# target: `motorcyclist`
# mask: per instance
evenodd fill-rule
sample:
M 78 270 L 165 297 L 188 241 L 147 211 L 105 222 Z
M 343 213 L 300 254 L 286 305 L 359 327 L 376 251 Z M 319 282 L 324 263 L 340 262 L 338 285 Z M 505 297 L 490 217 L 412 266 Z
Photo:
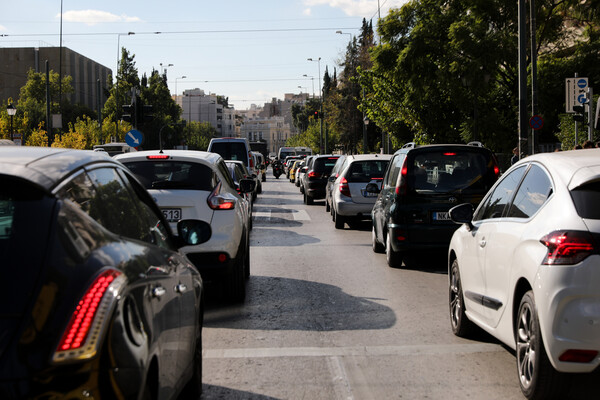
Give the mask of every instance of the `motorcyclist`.
M 283 172 L 283 165 L 279 159 L 277 159 L 272 163 L 273 173 L 276 178 L 278 178 Z

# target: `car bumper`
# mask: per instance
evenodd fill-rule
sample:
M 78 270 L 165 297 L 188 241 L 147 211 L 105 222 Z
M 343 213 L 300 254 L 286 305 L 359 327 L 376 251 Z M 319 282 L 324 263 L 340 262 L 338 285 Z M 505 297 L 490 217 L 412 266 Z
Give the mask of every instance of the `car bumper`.
M 438 224 L 408 224 L 404 225 L 392 224 L 388 225 L 389 233 L 391 236 L 392 249 L 397 252 L 412 250 L 447 250 L 453 234 L 460 226 L 454 223 L 442 223 Z
M 589 257 L 582 262 L 574 266 L 540 266 L 533 287 L 540 326 L 547 353 L 552 363 L 557 370 L 563 372 L 592 372 L 600 363 L 600 290 L 600 254 Z M 589 363 L 566 362 L 559 359 L 566 351 L 570 349 L 599 351 L 596 357 Z
M 365 203 L 357 203 L 350 201 L 344 201 L 337 199 L 334 200 L 335 203 L 334 207 L 337 213 L 340 215 L 348 217 L 354 217 L 367 219 L 371 219 L 371 213 L 373 208 L 373 204 Z
M 324 199 L 325 197 L 325 183 L 318 182 L 308 182 L 305 188 L 306 194 L 312 198 L 315 199 Z

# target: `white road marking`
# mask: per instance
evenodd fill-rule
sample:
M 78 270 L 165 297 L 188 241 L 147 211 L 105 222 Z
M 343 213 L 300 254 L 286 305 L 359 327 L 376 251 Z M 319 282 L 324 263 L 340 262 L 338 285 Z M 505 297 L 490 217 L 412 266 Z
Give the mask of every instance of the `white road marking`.
M 271 210 L 267 211 L 253 211 L 252 215 L 254 219 L 255 218 L 261 218 L 270 219 L 271 217 Z
M 310 221 L 311 219 L 307 212 L 304 210 L 293 210 L 293 217 L 295 221 Z
M 350 384 L 344 366 L 340 357 L 328 357 L 328 365 L 332 376 L 333 386 L 336 396 L 335 398 L 340 399 L 353 400 L 354 398 Z
M 401 356 L 424 355 L 451 354 L 466 354 L 500 352 L 506 351 L 500 345 L 494 344 L 479 343 L 477 344 L 454 344 L 399 346 L 371 346 L 349 347 L 295 347 L 273 348 L 252 348 L 208 349 L 203 349 L 203 357 L 207 359 L 236 358 L 264 358 L 287 357 L 328 357 L 361 356 L 367 357 L 372 356 Z

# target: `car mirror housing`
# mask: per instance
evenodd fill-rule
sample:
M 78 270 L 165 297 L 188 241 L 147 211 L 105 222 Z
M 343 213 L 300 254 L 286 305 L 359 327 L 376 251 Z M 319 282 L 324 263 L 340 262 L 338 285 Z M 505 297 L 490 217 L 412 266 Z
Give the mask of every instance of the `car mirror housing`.
M 239 182 L 239 186 L 240 190 L 242 193 L 246 193 L 253 192 L 255 188 L 257 182 L 253 179 L 241 179 Z
M 467 224 L 468 230 L 472 230 L 473 226 L 471 222 L 473 217 L 474 210 L 473 209 L 473 205 L 469 203 L 464 203 L 454 207 L 449 210 L 449 214 L 452 221 L 459 224 Z
M 375 183 L 370 183 L 368 184 L 367 185 L 365 189 L 367 193 L 380 193 L 380 190 L 377 184 Z
M 198 220 L 182 220 L 177 223 L 177 228 L 178 234 L 182 241 L 183 245 L 196 245 L 207 242 L 210 238 L 212 234 L 212 230 L 210 224 L 204 221 Z

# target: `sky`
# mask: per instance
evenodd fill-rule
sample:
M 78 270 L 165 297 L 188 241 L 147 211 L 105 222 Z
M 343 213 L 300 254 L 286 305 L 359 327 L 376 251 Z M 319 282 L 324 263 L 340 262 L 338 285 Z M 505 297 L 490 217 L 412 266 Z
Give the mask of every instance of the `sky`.
M 372 20 L 376 28 L 378 13 L 385 17 L 390 7 L 398 8 L 408 0 L 257 0 L 185 1 L 175 0 L 115 1 L 62 0 L 62 45 L 116 71 L 119 47 L 124 47 L 133 55 L 140 77 L 145 73 L 149 76 L 153 69 L 162 71 L 166 68 L 169 88 L 172 94 L 180 94 L 187 89 L 199 88 L 208 93 L 226 96 L 236 109 L 248 109 L 253 103 L 260 106 L 274 98 L 283 99 L 285 93 L 317 93 L 326 67 L 332 75 L 334 68 L 338 68 L 346 47 L 353 35 L 359 35 L 363 19 Z M 61 17 L 61 0 L 19 0 L 0 4 L 0 47 L 40 47 L 60 45 Z M 58 72 L 58 65 L 50 68 Z

